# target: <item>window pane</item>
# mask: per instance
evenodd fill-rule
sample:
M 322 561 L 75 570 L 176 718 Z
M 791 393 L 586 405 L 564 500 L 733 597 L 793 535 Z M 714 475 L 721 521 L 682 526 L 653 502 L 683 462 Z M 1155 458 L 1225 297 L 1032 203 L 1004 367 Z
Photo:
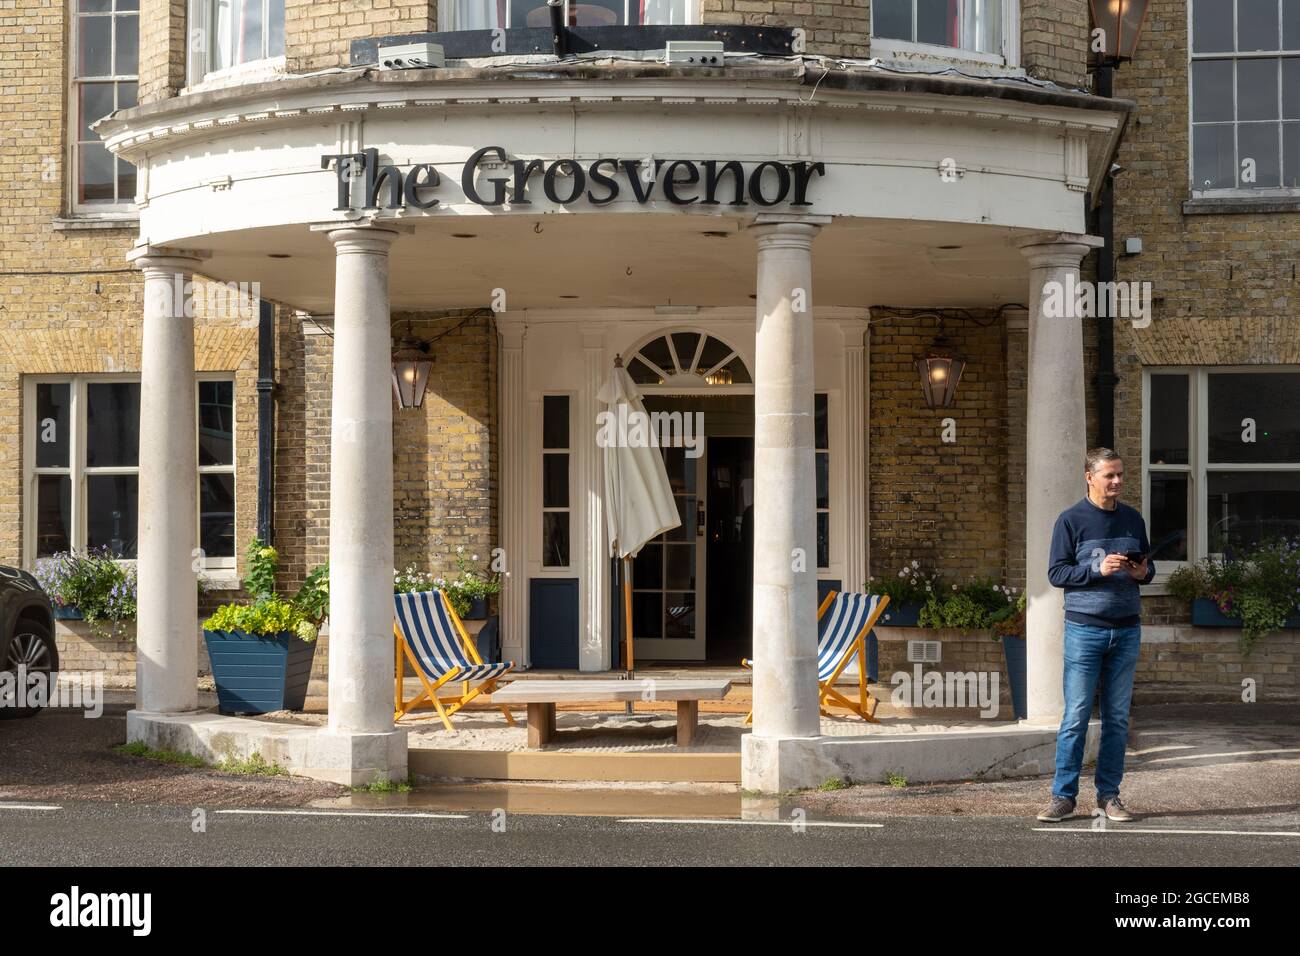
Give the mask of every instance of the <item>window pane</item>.
M 133 466 L 138 465 L 140 383 L 91 383 L 87 389 L 87 410 L 86 467 Z
M 635 384 L 660 384 L 660 379 L 658 373 L 654 372 L 648 365 L 641 361 L 640 357 L 636 357 L 633 361 L 626 366 L 628 372 Z
M 1197 53 L 1218 52 L 1229 52 L 1233 50 L 1233 0 L 1195 0 L 1193 7 L 1193 51 Z
M 285 51 L 284 29 L 285 17 L 285 0 L 270 0 L 269 7 L 269 20 L 267 26 L 267 55 L 272 57 L 284 55 Z
M 1002 36 L 1001 13 L 1004 0 L 966 0 L 962 42 L 963 48 L 996 54 L 1002 51 Z
M 233 464 L 233 382 L 227 381 L 200 382 L 198 387 L 199 415 L 198 451 L 200 465 L 224 465 Z
M 114 180 L 115 170 L 114 159 L 105 146 L 95 144 L 83 144 L 76 147 L 78 159 L 78 201 L 86 203 L 115 201 Z
M 117 32 L 114 67 L 116 75 L 136 75 L 138 71 L 138 16 L 117 16 Z
M 639 7 L 642 25 L 682 25 L 687 23 L 686 0 L 643 0 Z M 630 15 L 635 22 L 637 16 L 638 4 L 632 4 L 630 8 Z
M 1279 126 L 1274 123 L 1241 124 L 1238 134 L 1240 163 L 1244 165 L 1248 159 L 1254 161 L 1254 182 L 1246 181 L 1244 167 L 1241 186 L 1246 187 L 1276 187 L 1280 185 L 1280 157 Z
M 1234 118 L 1233 109 L 1233 62 L 1228 60 L 1195 61 L 1192 65 L 1193 122 L 1211 122 L 1230 121 Z
M 670 487 L 674 494 L 694 493 L 696 489 L 696 459 L 686 457 L 684 447 L 661 447 L 660 452 L 664 459 L 666 472 L 668 476 Z
M 1300 463 L 1300 373 L 1210 374 L 1208 402 L 1209 414 L 1208 452 L 1210 463 Z M 1253 437 L 1250 429 L 1253 422 Z
M 824 394 L 816 394 L 814 398 L 815 420 L 815 447 L 819 449 L 829 449 L 828 424 L 828 396 Z
M 549 11 L 545 0 L 509 0 L 509 7 L 510 15 L 509 24 L 510 28 L 539 27 L 544 28 L 549 26 Z
M 1283 99 L 1283 119 L 1300 119 L 1300 58 L 1290 58 L 1282 61 L 1283 77 L 1282 83 Z
M 1150 505 L 1151 522 L 1149 536 L 1154 560 L 1188 561 L 1188 476 L 1184 474 L 1170 474 L 1153 472 L 1150 477 L 1151 500 Z
M 658 543 L 649 543 L 633 559 L 632 580 L 633 590 L 658 589 L 663 588 L 663 545 Z
M 70 549 L 71 505 L 71 476 L 40 476 L 37 483 L 36 557 L 43 557 Z
M 86 478 L 87 526 L 87 547 L 92 550 L 106 546 L 112 555 L 119 558 L 135 558 L 137 554 L 137 523 L 138 475 L 91 475 Z
M 80 128 L 79 139 L 97 144 L 100 143 L 100 137 L 90 130 L 91 125 L 114 111 L 114 83 L 108 83 L 86 83 L 77 85 L 79 104 L 79 120 Z
M 1266 540 L 1300 535 L 1300 473 L 1234 473 L 1210 472 L 1208 476 L 1207 523 L 1209 530 L 1209 550 L 1213 553 L 1229 553 L 1240 555 Z
M 1284 170 L 1283 185 L 1289 187 L 1300 187 L 1300 121 L 1283 124 L 1283 132 Z
M 207 557 L 235 557 L 235 482 L 233 474 L 205 474 L 200 476 L 199 496 L 200 518 L 200 537 L 199 544 Z
M 662 337 L 649 342 L 639 350 L 639 354 L 663 371 L 671 375 L 676 370 L 669 351 L 666 337 Z
M 1238 51 L 1243 52 L 1279 50 L 1278 4 L 1276 0 L 1238 0 L 1237 24 L 1238 30 Z
M 665 546 L 666 557 L 665 572 L 666 588 L 692 592 L 696 587 L 695 569 L 696 555 L 696 548 L 693 543 Z
M 829 508 L 829 454 L 824 452 L 817 452 L 816 457 L 816 508 Z
M 742 359 L 737 356 L 720 368 L 731 372 L 731 384 L 752 384 L 752 380 L 748 371 Z
M 569 456 L 566 452 L 558 454 L 544 454 L 543 459 L 543 507 L 567 507 L 569 503 Z
M 543 397 L 543 448 L 569 448 L 569 400 L 567 396 L 552 396 Z
M 680 524 L 665 532 L 662 538 L 666 541 L 694 541 L 696 536 L 696 499 L 695 495 L 675 496 Z
M 82 13 L 99 12 L 104 12 L 112 10 L 112 0 L 78 0 L 77 10 Z
M 116 159 L 117 183 L 117 199 L 121 202 L 132 202 L 136 194 L 137 173 L 135 165 L 120 159 Z
M 490 29 L 506 26 L 498 21 L 498 0 L 451 0 L 453 8 L 453 28 L 457 30 L 469 30 Z M 440 22 L 439 29 L 446 29 Z M 668 22 L 655 20 L 647 22 Z M 500 10 L 504 10 L 504 2 Z
M 1194 127 L 1194 161 L 1193 184 L 1195 189 L 1210 189 L 1233 188 L 1237 182 L 1235 161 L 1234 128 L 1230 123 Z
M 671 335 L 672 343 L 677 355 L 680 364 L 683 370 L 690 370 L 699 344 L 700 337 L 698 333 L 675 333 Z
M 241 12 L 238 27 L 238 38 L 239 48 L 237 62 L 241 63 L 261 59 L 263 55 L 263 23 L 263 0 L 244 0 L 240 5 Z
M 1150 393 L 1151 404 L 1150 417 L 1150 464 L 1188 464 L 1189 432 L 1188 407 L 1189 379 L 1187 375 L 1152 375 Z
M 543 565 L 547 567 L 567 567 L 569 563 L 569 512 L 544 512 L 543 517 Z
M 817 521 L 817 568 L 828 568 L 830 564 L 829 555 L 829 512 L 819 512 L 816 517 Z
M 663 616 L 662 611 L 663 597 L 661 592 L 633 593 L 632 622 L 633 638 L 641 638 L 660 639 L 663 635 Z
M 916 0 L 917 42 L 948 46 L 958 46 L 957 22 L 958 3 L 953 0 Z
M 36 394 L 36 444 L 35 467 L 69 467 L 69 434 L 71 387 L 66 383 L 38 383 L 35 388 Z
M 664 594 L 664 638 L 669 639 L 689 640 L 695 637 L 695 597 L 693 593 L 670 593 Z
M 1287 50 L 1300 50 L 1300 0 L 1283 0 L 1283 48 Z
M 581 2 L 571 2 L 569 6 L 569 26 L 609 26 L 618 25 L 623 22 L 624 0 L 581 0 Z
M 1277 119 L 1279 107 L 1278 97 L 1279 91 L 1279 60 L 1275 58 L 1241 60 L 1237 61 L 1237 118 L 1242 121 Z
M 912 41 L 912 0 L 873 0 L 871 7 L 873 35 L 877 37 Z
M 138 11 L 139 7 L 139 0 L 116 0 L 115 8 L 119 11 Z
M 120 109 L 126 109 L 131 108 L 137 105 L 138 84 L 135 82 L 120 82 L 116 84 L 117 90 L 117 107 Z
M 78 77 L 106 76 L 111 74 L 111 44 L 112 18 L 104 16 L 78 18 Z

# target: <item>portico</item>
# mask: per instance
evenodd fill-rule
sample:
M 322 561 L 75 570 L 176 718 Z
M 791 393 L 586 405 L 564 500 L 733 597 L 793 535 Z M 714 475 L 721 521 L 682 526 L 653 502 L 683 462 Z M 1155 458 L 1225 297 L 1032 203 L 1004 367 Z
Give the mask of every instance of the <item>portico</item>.
M 195 270 L 223 281 L 260 281 L 263 296 L 307 313 L 333 315 L 329 530 L 331 572 L 329 721 L 302 770 L 351 784 L 406 772 L 405 731 L 392 725 L 393 416 L 389 368 L 393 317 L 491 304 L 498 332 L 499 541 L 511 574 L 500 604 L 505 655 L 527 665 L 538 638 L 531 623 L 541 581 L 571 581 L 580 668 L 611 666 L 608 554 L 603 548 L 595 394 L 612 360 L 660 336 L 689 333 L 700 356 L 710 335 L 732 350 L 753 383 L 706 384 L 707 362 L 677 363 L 699 386 L 663 381 L 665 395 L 752 394 L 754 732 L 743 741 L 744 787 L 774 791 L 814 785 L 854 765 L 851 741 L 819 738 L 815 662 L 819 579 L 859 590 L 869 567 L 866 500 L 868 329 L 872 306 L 992 308 L 1024 302 L 1029 307 L 1028 542 L 1031 722 L 1052 723 L 1060 711 L 1060 604 L 1042 569 L 1051 517 L 1078 497 L 1075 478 L 1084 449 L 1081 321 L 1042 316 L 1044 285 L 1074 276 L 1093 243 L 1084 233 L 1084 193 L 1105 166 L 1123 115 L 1078 94 L 948 95 L 872 84 L 824 91 L 814 103 L 796 80 L 738 68 L 722 79 L 675 69 L 649 80 L 554 77 L 506 98 L 489 71 L 463 70 L 448 78 L 337 75 L 149 105 L 100 123 L 106 143 L 141 169 L 141 267 L 151 290 Z M 169 463 L 193 461 L 193 403 L 191 321 L 147 295 L 141 448 L 140 683 L 129 736 L 148 740 L 158 717 L 193 711 L 193 478 Z M 567 454 L 564 505 L 548 503 L 538 474 L 546 454 Z M 541 443 L 547 396 L 565 397 L 566 447 Z M 563 563 L 547 563 L 545 513 L 566 514 Z M 819 505 L 818 454 L 828 454 L 827 506 Z M 830 421 L 825 448 L 816 432 L 819 399 Z M 829 543 L 821 545 L 819 513 L 828 514 Z

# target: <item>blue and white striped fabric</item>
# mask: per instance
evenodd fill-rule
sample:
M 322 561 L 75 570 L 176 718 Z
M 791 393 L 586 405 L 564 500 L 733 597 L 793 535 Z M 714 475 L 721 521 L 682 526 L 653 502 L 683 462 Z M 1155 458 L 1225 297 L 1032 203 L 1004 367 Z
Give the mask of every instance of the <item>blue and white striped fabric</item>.
M 428 678 L 435 681 L 456 667 L 460 669 L 454 680 L 486 680 L 500 676 L 512 668 L 512 663 L 488 664 L 475 664 L 465 653 L 441 592 L 435 591 L 394 594 L 396 620 L 400 631 L 418 665 Z
M 819 620 L 818 653 L 818 681 L 825 681 L 832 676 L 846 653 L 850 650 L 856 637 L 860 634 L 876 610 L 880 595 L 839 592 Z M 741 662 L 746 666 L 752 667 L 754 661 L 746 659 Z

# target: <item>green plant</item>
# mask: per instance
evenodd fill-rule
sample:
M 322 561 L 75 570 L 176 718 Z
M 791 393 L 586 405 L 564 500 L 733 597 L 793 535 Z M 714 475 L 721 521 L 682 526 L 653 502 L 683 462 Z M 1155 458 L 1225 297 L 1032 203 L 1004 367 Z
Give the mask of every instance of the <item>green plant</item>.
M 275 592 L 275 580 L 279 562 L 277 550 L 263 542 L 255 535 L 251 540 L 246 553 L 246 571 L 243 581 L 243 585 L 248 594 L 255 600 L 273 596 Z
M 225 772 L 244 775 L 267 776 L 287 775 L 287 771 L 278 765 L 267 762 L 259 752 L 253 752 L 248 759 L 240 759 L 229 755 L 217 765 L 217 769 Z
M 924 627 L 957 629 L 965 632 L 988 629 L 1010 617 L 1015 601 L 1012 596 L 1016 590 L 987 579 L 973 579 L 963 586 L 952 585 L 952 593 L 943 597 L 936 593 L 931 595 L 920 613 L 919 624 Z
M 843 778 L 829 778 L 818 787 L 818 790 L 823 792 L 847 789 L 851 787 L 851 783 L 847 780 Z
M 886 783 L 892 787 L 901 789 L 907 787 L 907 778 L 901 772 L 891 771 L 887 771 L 886 776 Z
M 137 583 L 135 567 L 118 563 L 111 551 L 106 546 L 89 552 L 66 551 L 38 560 L 33 573 L 53 604 L 62 607 L 76 607 L 94 634 L 101 637 L 120 636 L 126 623 L 135 620 L 137 611 Z
M 322 624 L 329 612 L 329 563 L 325 562 L 312 570 L 307 576 L 293 600 L 307 621 L 317 628 Z
M 863 589 L 868 593 L 887 596 L 891 607 L 898 608 L 908 604 L 925 604 L 942 589 L 942 580 L 938 572 L 927 573 L 922 569 L 919 561 L 913 560 L 901 569 L 897 575 L 886 576 L 878 580 L 873 576 L 869 577 Z
M 210 765 L 200 757 L 192 754 L 168 750 L 158 750 L 151 748 L 141 740 L 114 747 L 115 752 L 124 755 L 145 758 L 168 764 L 188 766 L 195 768 L 205 768 Z
M 409 793 L 413 787 L 413 777 L 409 775 L 405 781 L 393 781 L 387 774 L 378 773 L 373 781 L 368 785 L 349 787 L 351 791 L 355 793 L 385 794 L 392 793 Z
M 255 536 L 250 542 L 246 555 L 247 568 L 243 581 L 244 588 L 253 599 L 251 604 L 226 604 L 219 606 L 203 624 L 203 629 L 211 631 L 237 631 L 264 636 L 292 632 L 305 642 L 312 642 L 318 637 L 318 625 L 328 611 L 328 565 L 315 569 L 293 599 L 282 598 L 275 593 L 275 580 L 278 569 L 278 552 Z
M 1024 640 L 1025 634 L 1025 616 L 1027 604 L 1027 595 L 1022 591 L 1014 604 L 1010 604 L 1005 608 L 994 613 L 991 618 L 995 639 L 999 639 L 1003 637 L 1018 637 Z
M 203 629 L 213 631 L 237 631 L 260 635 L 274 635 L 288 631 L 295 633 L 304 640 L 315 640 L 315 630 L 293 602 L 274 596 L 262 598 L 251 605 L 231 604 L 219 606 L 204 623 Z M 309 630 L 302 628 L 303 624 L 308 625 Z
M 1287 619 L 1300 611 L 1300 539 L 1265 541 L 1243 556 L 1229 556 L 1221 560 L 1209 559 L 1177 569 L 1169 576 L 1168 589 L 1175 598 L 1188 601 L 1200 598 L 1213 600 L 1223 615 L 1242 619 L 1241 649 L 1248 655 L 1257 641 L 1284 627 Z

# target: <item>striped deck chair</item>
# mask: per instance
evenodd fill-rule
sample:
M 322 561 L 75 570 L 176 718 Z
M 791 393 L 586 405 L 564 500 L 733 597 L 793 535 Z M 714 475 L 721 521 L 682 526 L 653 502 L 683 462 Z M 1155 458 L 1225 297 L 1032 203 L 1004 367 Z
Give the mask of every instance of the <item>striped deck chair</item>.
M 827 594 L 818 611 L 818 663 L 819 707 L 821 713 L 831 717 L 828 700 L 846 708 L 869 722 L 879 722 L 874 716 L 878 701 L 867 692 L 867 674 L 866 635 L 872 629 L 889 602 L 888 596 L 831 591 Z M 834 688 L 835 682 L 855 655 L 858 659 L 859 696 L 857 701 L 850 700 Z M 752 668 L 753 660 L 745 659 L 740 662 L 745 668 Z M 751 710 L 744 723 L 751 723 L 753 714 Z
M 441 590 L 394 594 L 395 609 L 394 630 L 396 649 L 395 722 L 418 708 L 434 707 L 447 729 L 454 732 L 450 717 L 477 696 L 495 689 L 497 679 L 512 669 L 513 663 L 485 664 L 455 611 Z M 409 660 L 423 687 L 422 691 L 410 700 L 403 700 L 404 660 Z M 437 692 L 446 684 L 461 681 L 461 693 L 441 696 Z M 501 708 L 511 726 L 516 722 L 505 705 Z M 481 682 L 472 688 L 471 682 Z

